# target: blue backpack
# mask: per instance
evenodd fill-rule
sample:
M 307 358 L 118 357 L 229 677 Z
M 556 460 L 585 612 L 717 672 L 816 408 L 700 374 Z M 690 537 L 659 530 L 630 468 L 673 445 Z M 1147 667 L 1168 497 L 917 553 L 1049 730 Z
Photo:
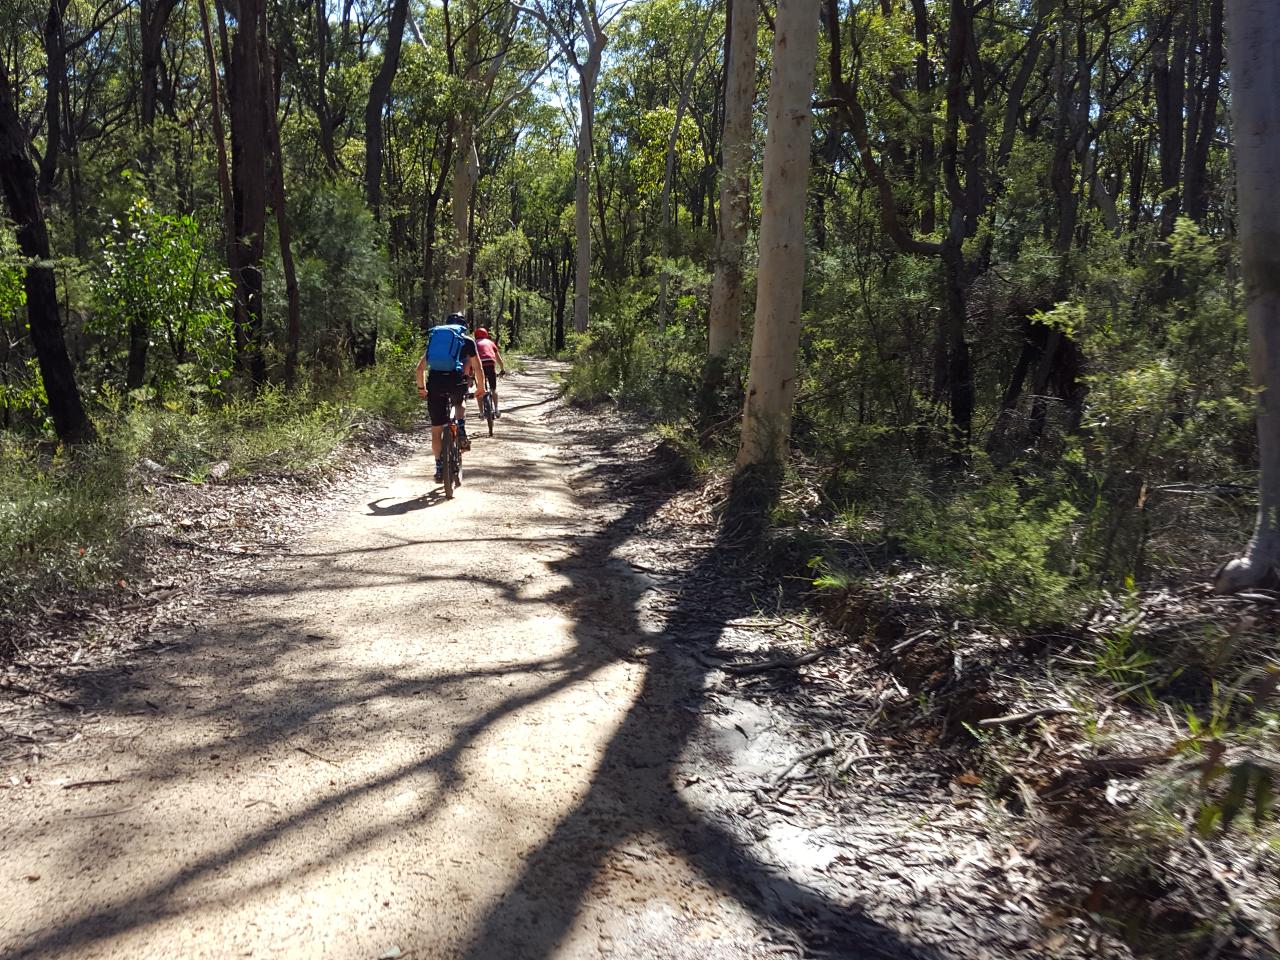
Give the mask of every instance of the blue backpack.
M 464 326 L 444 324 L 431 329 L 427 347 L 426 359 L 428 370 L 442 372 L 460 373 L 463 368 L 461 353 L 465 340 L 466 332 Z

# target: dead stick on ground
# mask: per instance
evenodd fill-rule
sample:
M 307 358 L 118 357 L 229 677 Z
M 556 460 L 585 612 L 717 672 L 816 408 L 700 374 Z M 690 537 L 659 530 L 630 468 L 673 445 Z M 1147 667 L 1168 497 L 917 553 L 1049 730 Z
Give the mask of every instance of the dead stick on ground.
M 827 740 L 823 745 L 806 752 L 795 759 L 776 777 L 770 786 L 770 789 L 775 789 L 782 784 L 794 769 L 801 764 L 810 760 L 835 753 L 835 745 L 829 741 L 829 735 L 826 735 Z
M 748 675 L 781 668 L 792 668 L 814 662 L 822 656 L 825 651 L 814 651 L 795 658 L 781 658 L 747 664 L 740 664 L 726 663 L 721 665 L 717 668 L 737 675 Z
M 321 761 L 334 766 L 341 766 L 338 762 L 323 756 L 305 747 L 300 746 L 295 748 L 300 752 Z
M 914 645 L 921 640 L 933 636 L 933 631 L 929 630 L 924 630 L 897 643 L 890 650 L 890 656 L 897 656 Z
M 58 705 L 69 710 L 76 710 L 80 708 L 78 704 L 38 690 L 24 686 L 9 680 L 4 680 L 0 688 L 22 694 L 36 696 Z
M 836 770 L 837 774 L 842 775 L 846 774 L 854 764 L 860 761 L 876 759 L 882 759 L 889 756 L 885 754 L 866 752 L 861 753 L 851 754 L 842 760 Z
M 102 779 L 96 780 L 80 781 L 63 785 L 63 790 L 69 790 L 87 787 L 110 785 L 123 783 L 125 781 L 118 779 Z
M 1079 713 L 1077 709 L 1066 707 L 1047 707 L 1026 711 L 1021 713 L 986 719 L 978 721 L 978 726 L 986 728 L 1019 723 L 1042 717 L 1061 715 L 1074 715 Z

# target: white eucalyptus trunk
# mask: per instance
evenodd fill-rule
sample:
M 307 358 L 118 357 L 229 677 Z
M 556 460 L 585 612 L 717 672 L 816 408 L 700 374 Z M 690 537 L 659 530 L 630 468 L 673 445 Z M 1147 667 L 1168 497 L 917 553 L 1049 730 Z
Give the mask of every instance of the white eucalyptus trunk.
M 768 107 L 768 127 L 763 166 L 757 295 L 747 393 L 737 465 L 740 470 L 750 467 L 779 468 L 785 460 L 796 386 L 796 368 L 805 268 L 805 214 L 811 143 L 811 109 L 820 0 L 778 0 Z
M 1280 5 L 1274 0 L 1226 0 L 1226 22 L 1231 89 L 1230 108 L 1235 145 L 1238 225 L 1250 347 L 1250 364 L 1256 395 L 1260 469 L 1258 514 L 1255 532 L 1244 554 L 1218 570 L 1215 586 L 1220 592 L 1231 592 L 1262 584 L 1280 575 L 1280 190 L 1276 189 L 1280 179 Z
M 748 0 L 730 0 L 731 7 L 724 125 L 721 148 L 719 240 L 710 300 L 708 353 L 712 357 L 723 357 L 738 340 L 741 330 L 742 296 L 742 258 L 749 224 L 752 144 L 752 114 L 755 96 L 757 33 L 757 17 L 754 5 Z
M 474 140 L 474 128 L 465 117 L 459 124 L 454 153 L 451 198 L 454 238 L 448 284 L 448 312 L 464 312 L 467 305 L 467 276 L 470 253 L 470 224 L 469 220 L 471 201 L 479 175 L 479 162 Z

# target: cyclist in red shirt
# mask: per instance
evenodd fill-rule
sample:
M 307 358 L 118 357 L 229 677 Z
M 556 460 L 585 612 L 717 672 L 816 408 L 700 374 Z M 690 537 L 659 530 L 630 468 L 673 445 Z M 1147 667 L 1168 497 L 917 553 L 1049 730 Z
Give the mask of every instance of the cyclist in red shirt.
M 480 327 L 475 331 L 476 353 L 482 366 L 486 382 L 494 408 L 494 418 L 500 417 L 498 406 L 497 380 L 498 372 L 497 367 L 501 366 L 501 372 L 505 377 L 505 364 L 496 342 L 490 336 L 486 328 Z M 477 403 L 481 397 L 477 394 Z

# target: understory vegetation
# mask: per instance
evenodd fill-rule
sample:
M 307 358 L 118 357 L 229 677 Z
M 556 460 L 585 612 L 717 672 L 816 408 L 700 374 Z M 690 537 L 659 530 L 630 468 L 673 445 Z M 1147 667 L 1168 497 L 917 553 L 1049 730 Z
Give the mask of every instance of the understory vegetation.
M 765 494 L 743 500 L 781 584 L 807 580 L 807 600 L 876 654 L 910 699 L 910 718 L 989 774 L 993 797 L 1015 796 L 1021 813 L 1075 797 L 1062 819 L 1094 817 L 1118 872 L 1176 884 L 1162 858 L 1171 845 L 1209 842 L 1251 881 L 1276 863 L 1280 562 L 1264 556 L 1218 597 L 1207 585 L 1250 539 L 1259 491 L 1258 390 L 1250 378 L 1247 309 L 1260 283 L 1240 244 L 1250 207 L 1241 205 L 1225 0 L 610 0 L 501 2 L 206 0 L 16 0 L 0 9 L 0 166 L 6 202 L 0 232 L 0 593 L 6 612 L 114 581 L 128 565 L 135 503 L 156 473 L 195 483 L 320 470 L 368 417 L 405 427 L 418 413 L 410 376 L 427 328 L 457 310 L 490 331 L 510 358 L 518 349 L 567 359 L 564 387 L 571 401 L 640 409 L 718 509 L 742 512 L 732 493 L 750 478 Z M 1270 917 L 1211 917 L 1168 950 L 1203 957 L 1227 925 L 1239 941 L 1274 942 L 1280 892 L 1258 881 Z M 1013 725 L 980 726 L 1018 709 L 1033 714 Z
M 343 443 L 369 425 L 380 423 L 407 430 L 421 414 L 421 405 L 405 381 L 421 350 L 413 338 L 402 344 L 387 343 L 374 367 L 331 371 L 291 390 L 270 386 L 250 396 L 212 398 L 204 390 L 160 405 L 107 397 L 97 424 L 103 440 L 90 447 L 29 446 L 11 435 L 0 439 L 0 562 L 8 573 L 0 587 L 1 627 L 9 626 L 36 603 L 56 603 L 58 598 L 103 587 L 132 572 L 135 524 L 150 492 L 151 483 L 162 477 L 198 484 L 267 476 L 316 476 L 341 464 L 337 456 Z

